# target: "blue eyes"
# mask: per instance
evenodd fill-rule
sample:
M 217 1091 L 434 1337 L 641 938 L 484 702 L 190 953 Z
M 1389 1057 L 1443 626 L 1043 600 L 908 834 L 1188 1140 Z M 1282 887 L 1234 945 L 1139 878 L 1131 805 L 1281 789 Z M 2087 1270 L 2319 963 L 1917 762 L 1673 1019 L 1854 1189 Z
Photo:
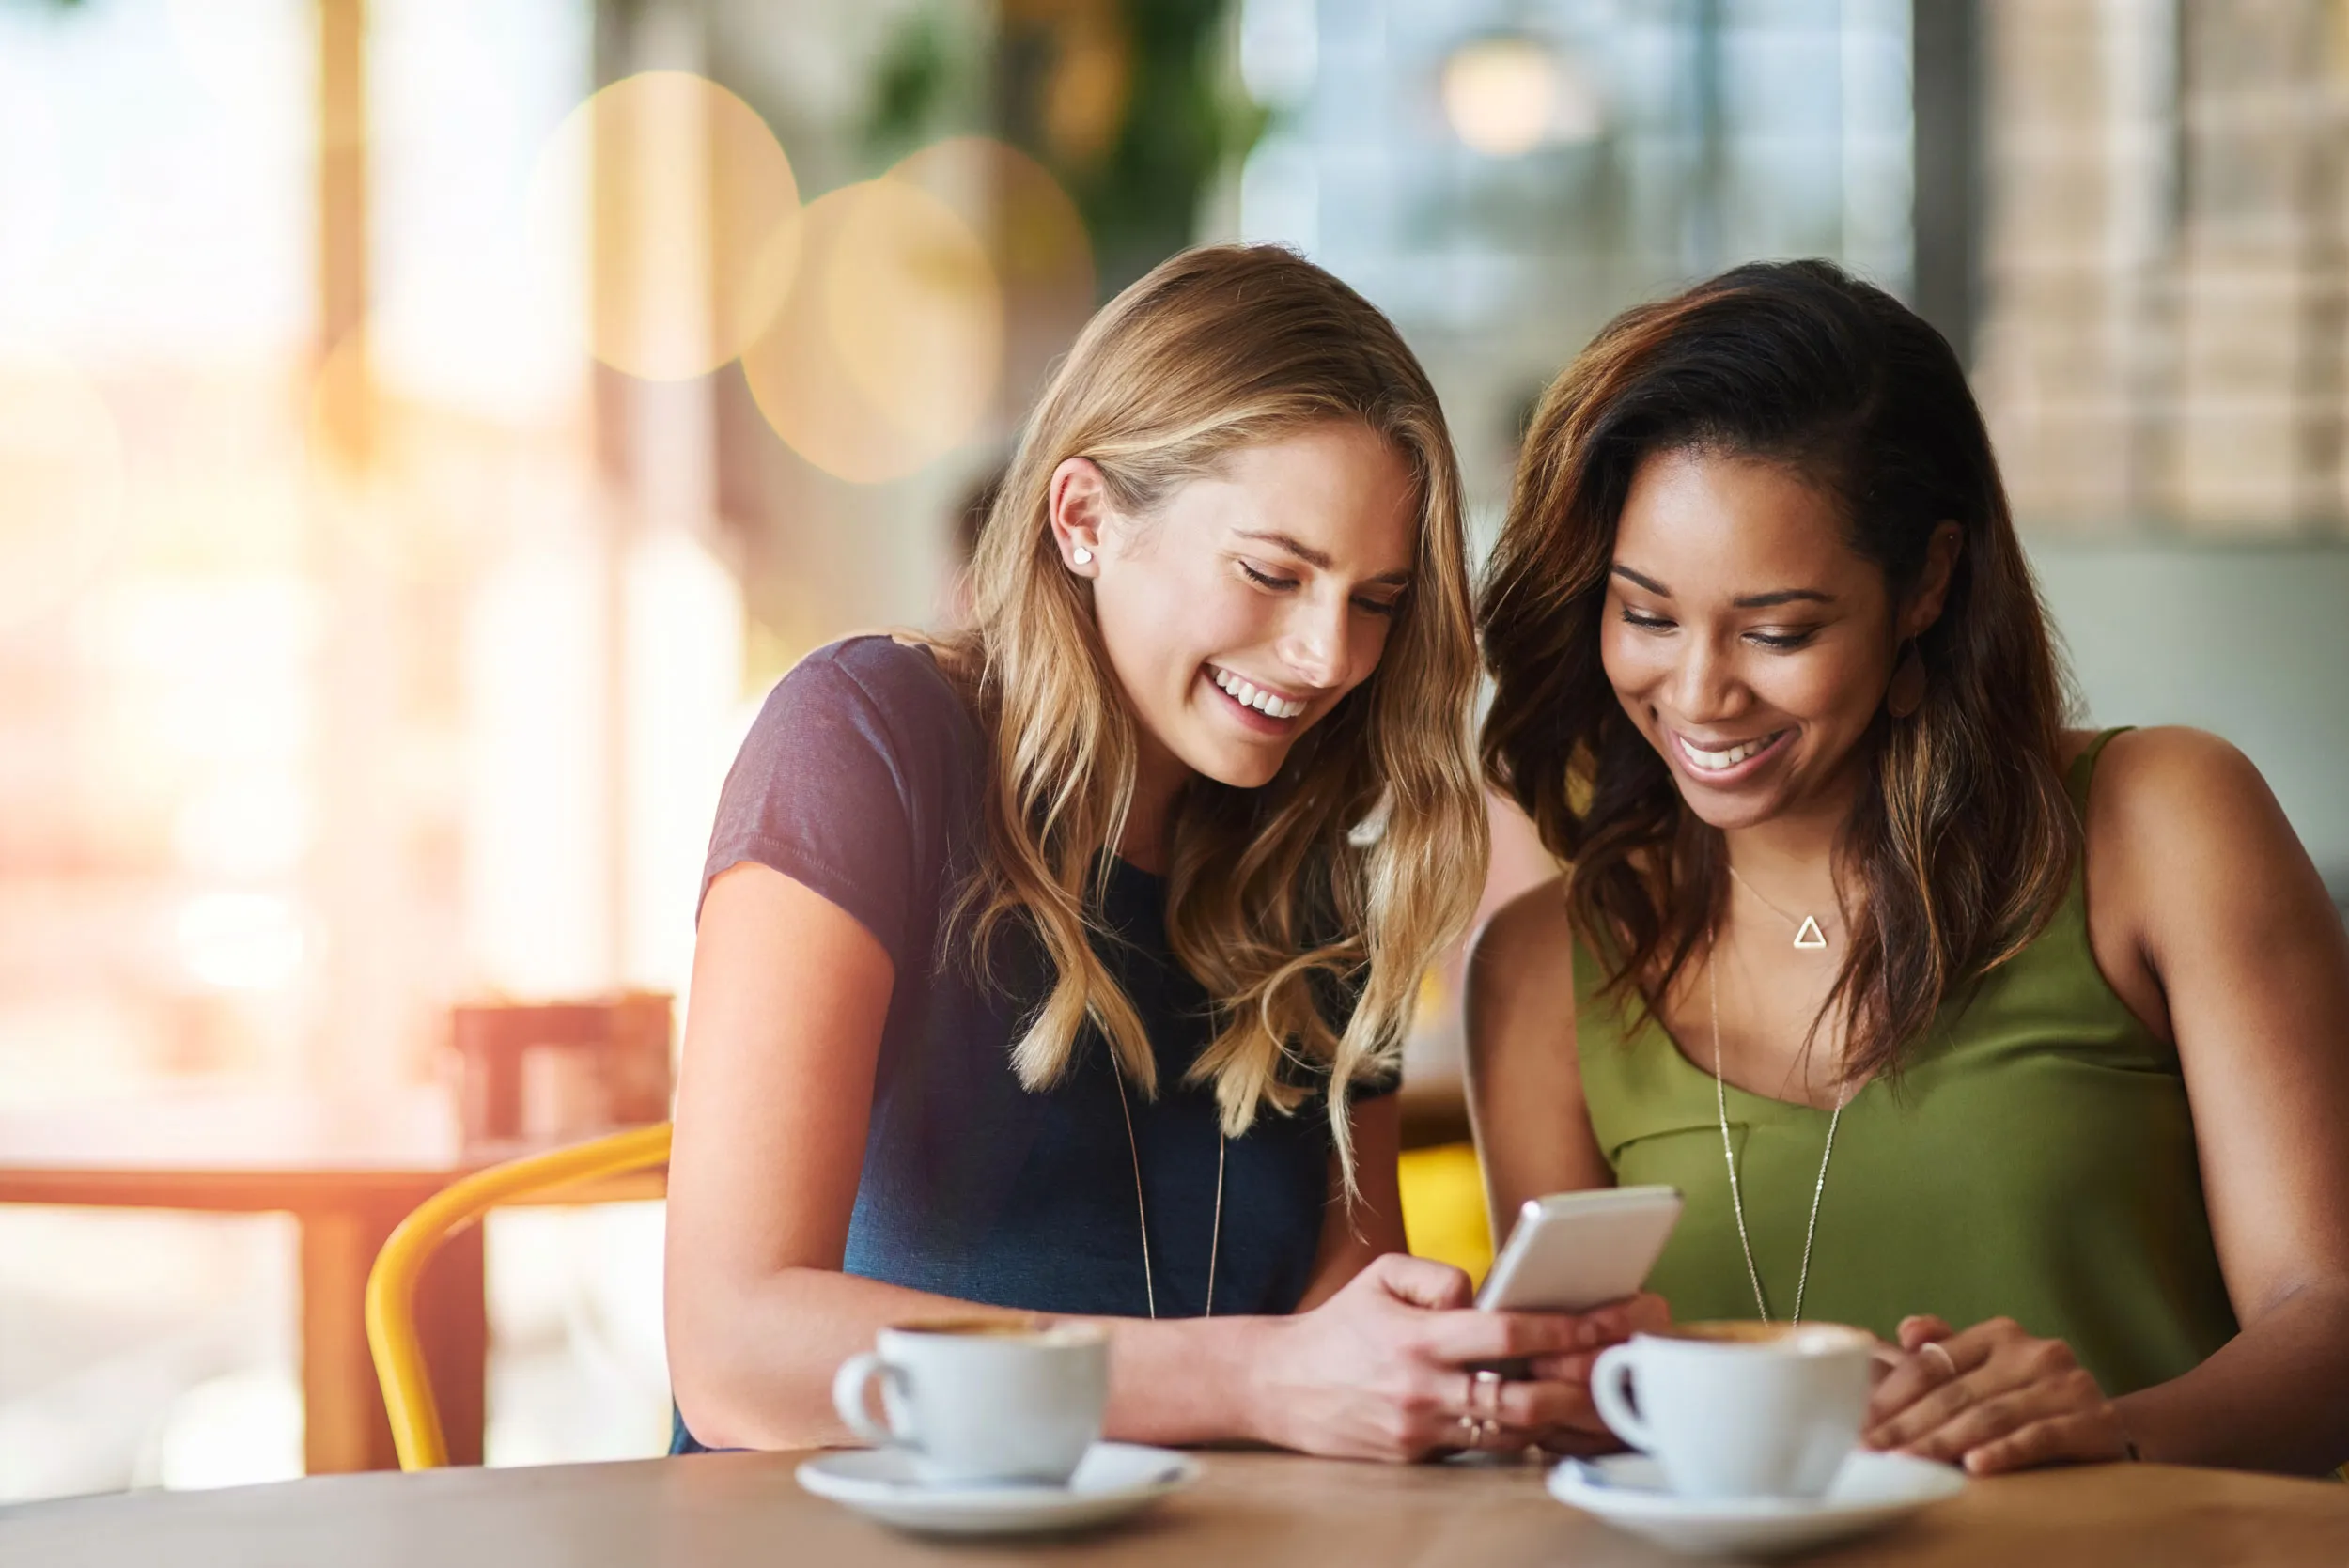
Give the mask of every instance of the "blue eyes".
M 1771 632 L 1757 630 L 1745 633 L 1746 640 L 1759 646 L 1775 651 L 1793 651 L 1810 643 L 1816 634 L 1816 628 L 1792 632 Z M 1659 634 L 1674 629 L 1676 623 L 1666 618 L 1644 614 L 1626 607 L 1621 611 L 1621 618 L 1627 625 Z
M 1237 563 L 1248 579 L 1256 585 L 1270 592 L 1284 593 L 1296 589 L 1299 584 L 1297 579 L 1280 577 L 1261 571 L 1245 560 Z M 1398 603 L 1357 597 L 1353 602 L 1357 608 L 1370 614 L 1391 618 L 1398 613 Z

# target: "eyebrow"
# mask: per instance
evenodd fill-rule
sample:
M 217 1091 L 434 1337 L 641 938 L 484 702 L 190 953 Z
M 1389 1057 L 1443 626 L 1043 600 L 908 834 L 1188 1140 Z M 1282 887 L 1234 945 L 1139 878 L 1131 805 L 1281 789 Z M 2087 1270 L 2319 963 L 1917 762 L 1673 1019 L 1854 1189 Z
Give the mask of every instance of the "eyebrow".
M 1274 545 L 1318 570 L 1330 570 L 1335 563 L 1327 552 L 1309 546 L 1290 535 L 1277 531 L 1238 530 L 1236 536 Z M 1408 586 L 1411 576 L 1408 572 L 1400 570 L 1382 574 L 1368 581 L 1376 583 Z
M 1798 602 L 1835 603 L 1834 596 L 1817 589 L 1795 588 L 1738 597 L 1732 603 L 1736 609 L 1765 609 Z M 1657 581 L 1619 563 L 1611 566 L 1612 573 L 1663 598 L 1672 598 L 1671 590 Z

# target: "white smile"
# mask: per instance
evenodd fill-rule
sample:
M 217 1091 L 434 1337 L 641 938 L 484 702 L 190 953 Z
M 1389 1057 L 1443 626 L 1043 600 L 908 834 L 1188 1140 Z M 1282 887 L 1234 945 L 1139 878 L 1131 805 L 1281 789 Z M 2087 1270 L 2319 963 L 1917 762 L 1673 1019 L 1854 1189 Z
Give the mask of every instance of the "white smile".
M 1786 732 L 1779 731 L 1719 751 L 1710 751 L 1700 748 L 1675 732 L 1674 739 L 1683 754 L 1695 768 L 1706 771 L 1725 771 L 1737 766 L 1772 745 Z
M 1303 715 L 1308 706 L 1304 701 L 1284 698 L 1274 692 L 1258 687 L 1230 672 L 1209 665 L 1214 683 L 1236 702 L 1276 719 L 1291 719 Z

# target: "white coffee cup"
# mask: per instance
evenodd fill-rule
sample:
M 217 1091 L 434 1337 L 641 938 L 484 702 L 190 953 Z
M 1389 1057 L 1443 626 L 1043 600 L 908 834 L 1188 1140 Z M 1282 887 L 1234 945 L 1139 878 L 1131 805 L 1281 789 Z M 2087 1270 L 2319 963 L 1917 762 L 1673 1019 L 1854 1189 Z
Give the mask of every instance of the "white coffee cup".
M 1108 1395 L 1108 1336 L 1098 1326 L 1024 1319 L 972 1317 L 894 1326 L 879 1332 L 876 1349 L 844 1362 L 833 1383 L 833 1403 L 842 1421 L 866 1442 L 904 1452 L 920 1479 L 936 1484 L 1064 1484 L 1101 1433 Z M 886 1424 L 874 1420 L 866 1404 L 871 1385 L 879 1378 Z
M 1835 1325 L 1775 1325 L 1732 1322 L 1679 1325 L 1659 1334 L 1642 1333 L 1602 1353 L 1594 1366 L 1590 1389 L 1598 1412 L 1619 1437 L 1657 1459 L 1673 1492 L 1688 1498 L 1816 1497 L 1825 1493 L 1856 1443 L 1868 1399 L 1875 1340 L 1862 1330 Z

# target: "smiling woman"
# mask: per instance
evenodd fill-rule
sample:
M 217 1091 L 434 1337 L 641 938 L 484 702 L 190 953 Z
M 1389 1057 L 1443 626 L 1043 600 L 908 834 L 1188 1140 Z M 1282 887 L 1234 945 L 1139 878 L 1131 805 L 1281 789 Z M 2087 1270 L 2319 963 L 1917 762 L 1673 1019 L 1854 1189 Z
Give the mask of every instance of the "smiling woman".
M 1821 262 L 1752 265 L 1616 319 L 1548 393 L 1537 413 L 1479 618 L 1497 689 L 1482 741 L 1488 776 L 1524 807 L 1570 874 L 1503 908 L 1476 942 L 1468 984 L 1470 1104 L 1495 1214 L 1558 1189 L 1669 1182 L 1688 1203 L 1650 1283 L 1682 1317 L 1837 1318 L 1880 1334 L 1894 1370 L 1877 1386 L 1869 1441 L 1983 1470 L 2124 1456 L 2322 1471 L 2349 1454 L 2349 947 L 2321 883 L 2255 770 L 2216 737 L 2181 730 L 2094 735 L 2063 729 L 2062 680 L 1980 415 L 1949 345 L 1898 302 Z
M 1474 662 L 1455 465 L 1432 388 L 1389 321 L 1330 275 L 1283 250 L 1228 247 L 1178 256 L 1117 298 L 1085 330 L 1036 409 L 982 534 L 972 568 L 972 629 L 956 638 L 857 638 L 812 655 L 773 692 L 727 783 L 708 859 L 670 1180 L 668 1335 L 681 1448 L 836 1443 L 832 1372 L 888 1323 L 992 1309 L 1096 1317 L 1110 1328 L 1112 1436 L 1159 1441 L 1252 1439 L 1336 1454 L 1414 1457 L 1439 1447 L 1593 1441 L 1596 1421 L 1565 1364 L 1504 1388 L 1470 1369 L 1497 1356 L 1559 1356 L 1625 1333 L 1636 1308 L 1579 1320 L 1473 1312 L 1465 1275 L 1401 1254 L 1394 1059 L 1423 969 L 1473 907 L 1486 831 L 1466 729 Z

